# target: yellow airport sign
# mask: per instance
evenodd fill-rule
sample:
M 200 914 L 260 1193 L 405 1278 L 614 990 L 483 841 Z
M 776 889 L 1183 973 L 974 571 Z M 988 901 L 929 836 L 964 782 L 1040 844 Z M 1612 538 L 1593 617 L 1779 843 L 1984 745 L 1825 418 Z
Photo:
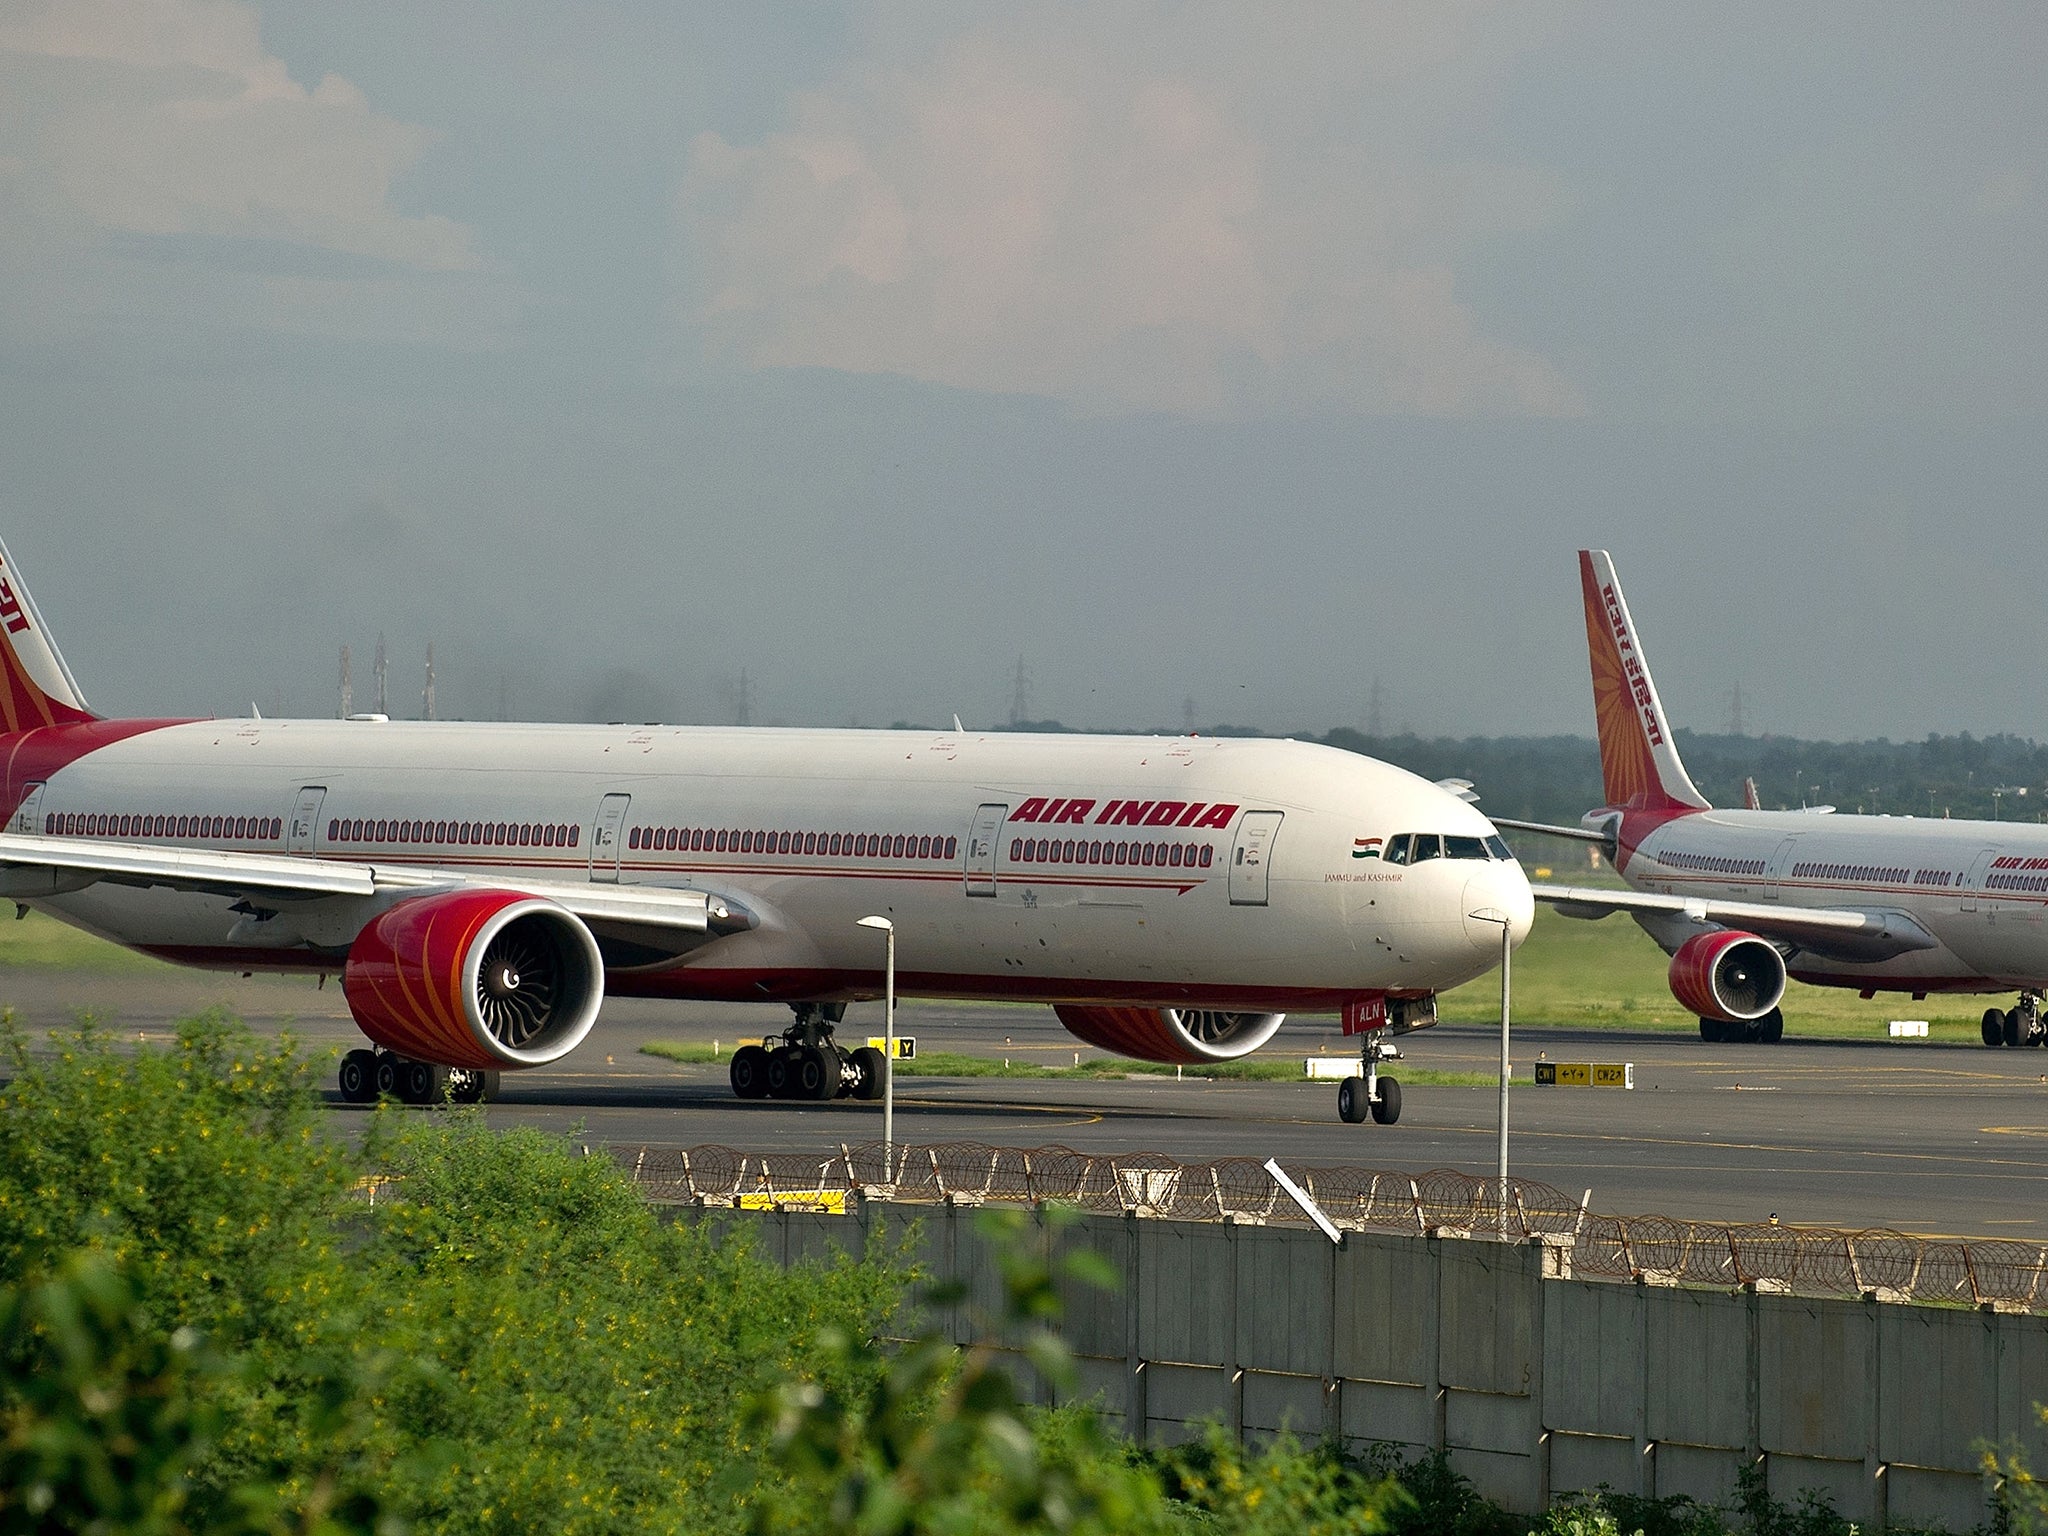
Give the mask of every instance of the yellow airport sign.
M 1539 1085 L 1633 1088 L 1633 1063 L 1575 1063 L 1538 1061 L 1534 1069 L 1534 1081 Z
M 895 1041 L 895 1060 L 913 1060 L 916 1055 L 916 1037 L 898 1035 Z M 882 1051 L 885 1047 L 886 1036 L 867 1037 L 866 1046 Z

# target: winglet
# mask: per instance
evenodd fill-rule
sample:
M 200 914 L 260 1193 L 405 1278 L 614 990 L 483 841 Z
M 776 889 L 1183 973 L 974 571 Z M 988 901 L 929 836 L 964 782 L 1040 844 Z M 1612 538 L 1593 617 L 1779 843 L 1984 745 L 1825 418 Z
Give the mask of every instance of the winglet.
M 1709 803 L 1692 783 L 1671 740 L 1671 733 L 1607 551 L 1583 550 L 1579 554 L 1604 790 L 1608 806 L 1649 810 L 1710 809 Z
M 11 733 L 44 726 L 80 723 L 98 718 L 88 706 L 52 641 L 11 557 L 0 545 L 0 730 Z

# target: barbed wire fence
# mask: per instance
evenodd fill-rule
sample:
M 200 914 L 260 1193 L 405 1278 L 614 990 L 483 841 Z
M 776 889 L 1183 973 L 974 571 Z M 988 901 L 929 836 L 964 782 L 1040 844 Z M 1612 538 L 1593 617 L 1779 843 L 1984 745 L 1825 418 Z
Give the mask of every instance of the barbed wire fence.
M 1550 1185 L 1511 1178 L 1504 1207 L 1496 1180 L 1439 1168 L 1422 1174 L 1342 1166 L 1285 1169 L 1334 1226 L 1346 1230 L 1543 1243 L 1551 1274 L 1609 1280 L 1986 1307 L 2015 1312 L 2048 1311 L 2048 1246 L 2009 1240 L 1930 1239 L 1886 1229 L 1847 1230 L 1764 1223 L 1722 1223 L 1660 1215 L 1610 1216 Z M 890 1157 L 878 1141 L 829 1153 L 749 1153 L 725 1146 L 606 1148 L 650 1200 L 663 1203 L 841 1209 L 849 1195 L 907 1203 L 1056 1202 L 1096 1213 L 1191 1221 L 1308 1225 L 1311 1218 L 1287 1196 L 1262 1161 L 1242 1156 L 1194 1163 L 1154 1154 L 1094 1155 L 1059 1146 L 1025 1149 L 974 1143 L 897 1146 Z

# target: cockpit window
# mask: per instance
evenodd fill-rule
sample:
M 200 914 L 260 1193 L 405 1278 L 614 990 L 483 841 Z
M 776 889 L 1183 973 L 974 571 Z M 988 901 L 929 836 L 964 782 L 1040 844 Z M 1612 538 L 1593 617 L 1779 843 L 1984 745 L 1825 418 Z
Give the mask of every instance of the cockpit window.
M 1484 840 L 1478 837 L 1453 835 L 1445 838 L 1447 856 L 1452 859 L 1486 860 L 1488 855 Z
M 1505 841 L 1500 835 L 1496 834 L 1485 839 L 1485 845 L 1492 858 L 1504 861 L 1513 861 L 1514 855 Z
M 1382 857 L 1385 864 L 1404 865 L 1409 862 L 1410 835 L 1401 834 L 1388 839 Z
M 1414 834 L 1410 862 L 1418 864 L 1424 861 L 1441 857 L 1443 852 L 1441 835 L 1429 833 Z

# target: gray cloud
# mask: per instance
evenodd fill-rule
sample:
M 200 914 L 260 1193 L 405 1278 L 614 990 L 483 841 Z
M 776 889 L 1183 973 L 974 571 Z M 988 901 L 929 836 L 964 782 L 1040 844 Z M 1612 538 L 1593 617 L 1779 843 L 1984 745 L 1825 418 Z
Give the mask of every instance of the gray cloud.
M 682 316 L 716 351 L 753 367 L 815 367 L 892 374 L 973 390 L 1041 395 L 1099 412 L 1163 411 L 1212 418 L 1310 412 L 1570 416 L 1583 409 L 1579 388 L 1548 359 L 1495 337 L 1460 295 L 1455 263 L 1471 242 L 1555 219 L 1566 201 L 1555 179 L 1535 167 L 1447 158 L 1430 146 L 1357 140 L 1281 109 L 1294 63 L 1327 75 L 1343 60 L 1344 94 L 1400 98 L 1477 51 L 1461 11 L 1369 6 L 1295 30 L 1263 11 L 1197 6 L 1192 26 L 1145 6 L 1143 21 L 1046 3 L 959 14 L 939 34 L 885 27 L 833 82 L 794 99 L 786 128 L 741 146 L 710 130 L 695 137 L 677 208 L 687 276 Z M 1244 89 L 1243 60 L 1278 52 L 1258 92 Z

